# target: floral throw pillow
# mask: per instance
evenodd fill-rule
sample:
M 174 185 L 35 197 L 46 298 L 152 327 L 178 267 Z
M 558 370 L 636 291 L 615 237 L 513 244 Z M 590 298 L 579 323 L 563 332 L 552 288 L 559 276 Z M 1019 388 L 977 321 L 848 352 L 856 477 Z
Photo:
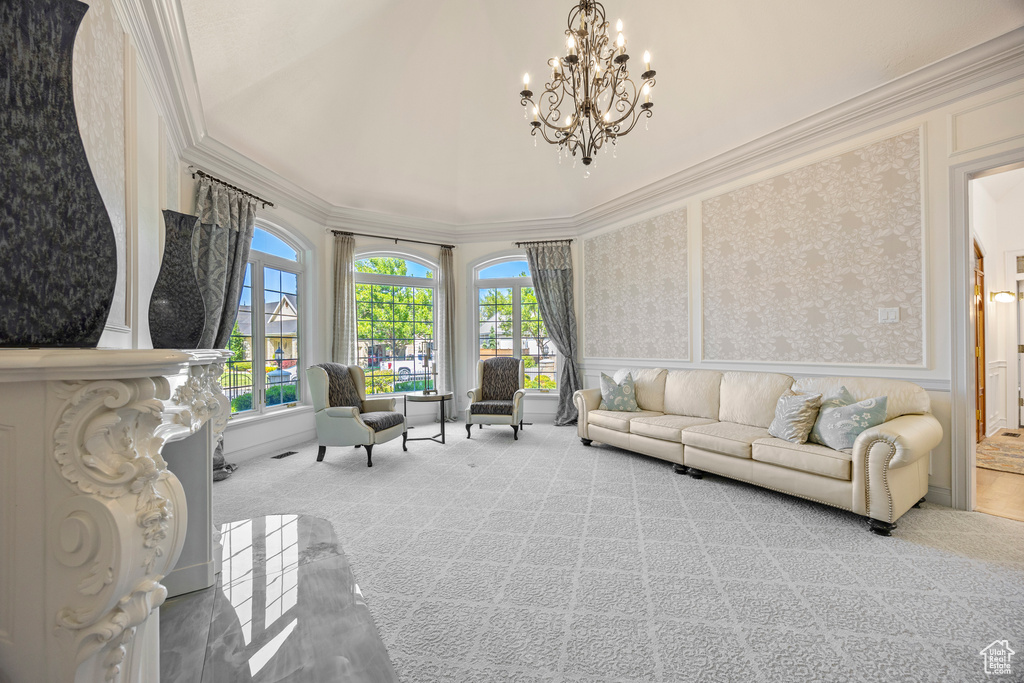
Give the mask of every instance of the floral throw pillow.
M 841 387 L 837 395 L 830 397 L 823 402 L 809 440 L 836 450 L 851 450 L 858 435 L 869 428 L 885 422 L 887 407 L 887 397 L 883 396 L 855 402 L 845 387 Z
M 816 421 L 822 398 L 821 394 L 800 393 L 789 390 L 778 400 L 774 419 L 769 428 L 769 434 L 778 438 L 799 444 L 805 443 L 812 428 Z
M 601 410 L 635 412 L 639 410 L 636 399 L 635 385 L 631 374 L 627 373 L 621 382 L 616 383 L 614 379 L 606 374 L 602 373 L 600 381 L 602 397 Z

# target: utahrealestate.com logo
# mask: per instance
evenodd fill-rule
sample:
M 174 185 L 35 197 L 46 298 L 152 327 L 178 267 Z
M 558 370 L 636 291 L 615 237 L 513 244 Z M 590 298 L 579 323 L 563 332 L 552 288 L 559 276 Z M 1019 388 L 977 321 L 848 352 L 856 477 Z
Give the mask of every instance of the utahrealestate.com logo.
M 1010 648 L 1008 640 L 996 640 L 985 648 L 981 650 L 980 654 L 984 659 L 984 671 L 986 675 L 1008 675 L 1012 673 L 1012 667 L 1011 660 L 1015 652 Z

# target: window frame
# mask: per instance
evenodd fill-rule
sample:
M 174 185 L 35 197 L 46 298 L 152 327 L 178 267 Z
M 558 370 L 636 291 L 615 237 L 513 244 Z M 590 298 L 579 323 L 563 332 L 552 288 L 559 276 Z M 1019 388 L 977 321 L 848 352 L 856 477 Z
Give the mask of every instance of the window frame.
M 416 263 L 433 273 L 433 277 L 402 276 L 368 273 L 357 270 L 353 271 L 355 285 L 363 284 L 398 287 L 409 287 L 432 290 L 432 329 L 431 340 L 436 354 L 437 330 L 438 320 L 437 315 L 439 263 L 432 261 L 424 255 L 407 252 L 390 250 L 370 250 L 357 253 L 354 257 L 354 262 L 372 258 L 395 258 Z M 422 393 L 422 390 L 396 391 L 385 393 L 370 393 L 370 381 L 367 381 L 366 397 L 398 397 L 411 393 Z M 356 307 L 356 343 L 357 353 L 356 364 L 360 363 L 358 356 L 358 347 L 360 339 L 358 332 L 358 295 L 354 296 Z
M 301 367 L 308 352 L 305 330 L 305 320 L 307 313 L 305 280 L 307 276 L 306 262 L 304 256 L 307 250 L 281 228 L 257 219 L 255 228 L 266 232 L 279 239 L 296 252 L 296 259 L 292 260 L 250 248 L 247 265 L 250 269 L 251 315 L 251 368 L 266 367 L 266 321 L 264 267 L 269 267 L 296 275 L 296 351 L 296 401 L 270 406 L 266 405 L 266 372 L 252 373 L 253 408 L 248 410 L 230 413 L 230 420 L 246 420 L 272 416 L 307 403 L 305 378 Z M 259 313 L 257 316 L 257 292 L 259 296 Z
M 513 333 L 513 349 L 518 349 L 520 354 L 523 347 L 522 320 L 522 288 L 535 288 L 532 275 L 500 278 L 481 278 L 482 271 L 502 263 L 523 261 L 529 263 L 526 254 L 522 252 L 515 252 L 487 258 L 473 266 L 472 271 L 471 295 L 472 295 L 471 307 L 474 311 L 471 328 L 472 340 L 476 363 L 483 358 L 480 353 L 480 291 L 488 289 L 512 289 Z M 555 366 L 552 372 L 556 381 L 556 389 L 546 389 L 527 387 L 526 392 L 533 394 L 557 394 L 558 373 L 563 362 L 560 352 L 554 342 L 549 342 L 555 359 Z M 474 363 L 473 377 L 477 376 Z M 546 337 L 550 340 L 550 334 Z

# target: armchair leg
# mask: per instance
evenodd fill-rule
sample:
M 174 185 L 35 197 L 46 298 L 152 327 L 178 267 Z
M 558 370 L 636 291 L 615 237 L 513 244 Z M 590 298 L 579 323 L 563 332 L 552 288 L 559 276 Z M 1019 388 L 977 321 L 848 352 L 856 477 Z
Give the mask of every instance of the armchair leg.
M 916 508 L 920 508 L 921 504 L 925 502 L 925 498 L 923 497 L 916 503 L 911 507 Z
M 471 436 L 472 424 L 468 424 L 466 425 L 467 435 L 467 439 L 471 438 Z
M 514 434 L 514 440 L 518 440 L 518 432 L 520 428 L 518 425 L 512 425 L 512 427 Z
M 483 429 L 483 423 L 479 423 L 481 424 L 478 424 L 478 429 L 481 430 Z
M 674 464 L 673 469 L 676 474 L 684 475 L 688 473 L 689 468 L 683 465 L 679 464 Z
M 373 445 L 366 445 L 365 448 L 367 455 L 367 467 L 373 467 L 372 460 L 372 453 Z
M 592 443 L 592 440 L 588 438 L 581 438 L 581 443 L 586 447 L 590 447 Z
M 407 432 L 403 432 L 403 441 L 402 445 L 403 447 L 403 451 L 406 452 L 408 451 L 407 446 L 408 432 L 406 431 Z
M 326 446 L 320 444 L 316 461 L 321 462 L 324 460 L 326 450 Z
M 885 536 L 887 537 L 891 535 L 891 531 L 897 528 L 897 524 L 882 521 L 871 518 L 869 520 L 869 527 L 870 531 L 881 536 Z
M 692 467 L 687 467 L 686 472 L 690 477 L 698 480 L 703 478 L 704 474 L 703 472 Z

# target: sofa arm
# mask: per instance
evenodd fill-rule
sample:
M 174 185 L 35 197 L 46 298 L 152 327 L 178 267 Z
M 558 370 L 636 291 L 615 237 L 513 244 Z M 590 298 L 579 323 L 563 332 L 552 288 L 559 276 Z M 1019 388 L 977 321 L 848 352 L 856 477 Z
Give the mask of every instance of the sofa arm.
M 588 425 L 588 412 L 596 409 L 600 406 L 602 398 L 600 388 L 591 388 L 593 389 L 578 390 L 574 393 L 573 398 L 574 404 L 578 412 L 578 419 L 577 424 L 579 438 L 589 438 Z
M 928 489 L 928 461 L 926 457 L 942 440 L 942 428 L 937 419 L 928 413 L 902 416 L 862 432 L 855 441 L 852 457 L 854 493 L 853 511 L 879 521 L 893 523 L 924 496 Z
M 363 401 L 363 412 L 390 411 L 395 411 L 396 399 L 392 397 L 393 398 L 379 398 L 367 399 Z
M 891 445 L 892 454 L 886 466 L 890 469 L 898 469 L 909 465 L 926 455 L 940 443 L 942 438 L 942 426 L 932 414 L 919 415 L 904 415 L 862 432 L 855 441 L 853 456 L 855 460 L 863 458 L 872 444 L 882 442 Z

